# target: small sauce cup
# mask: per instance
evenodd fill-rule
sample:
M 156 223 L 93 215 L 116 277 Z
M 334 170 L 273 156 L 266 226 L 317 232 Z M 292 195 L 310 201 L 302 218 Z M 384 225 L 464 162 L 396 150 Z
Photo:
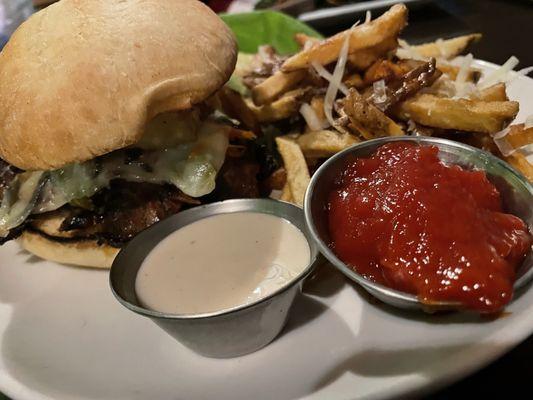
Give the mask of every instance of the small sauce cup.
M 306 194 L 304 204 L 305 215 L 308 227 L 322 254 L 338 269 L 346 276 L 360 285 L 371 294 L 385 303 L 398 308 L 434 312 L 444 310 L 456 310 L 461 308 L 461 304 L 449 302 L 422 303 L 415 295 L 399 291 L 369 280 L 339 259 L 329 246 L 330 242 L 327 211 L 329 193 L 333 190 L 336 181 L 346 166 L 357 159 L 371 156 L 382 145 L 392 142 L 408 142 L 436 146 L 439 150 L 439 157 L 445 165 L 458 165 L 468 170 L 482 170 L 500 192 L 502 198 L 504 211 L 519 217 L 528 225 L 529 231 L 533 233 L 533 187 L 524 177 L 503 161 L 487 152 L 464 144 L 444 139 L 428 137 L 409 137 L 405 136 L 374 139 L 353 146 L 338 153 L 323 163 L 313 176 Z M 514 287 L 515 291 L 523 287 L 533 279 L 533 255 L 531 249 L 518 272 Z
M 202 355 L 215 358 L 227 358 L 239 356 L 253 352 L 267 345 L 280 333 L 287 320 L 290 309 L 296 296 L 301 290 L 303 281 L 312 271 L 316 263 L 318 248 L 308 232 L 302 210 L 292 204 L 268 199 L 241 199 L 218 202 L 193 208 L 179 213 L 150 227 L 137 236 L 120 251 L 112 266 L 110 274 L 110 285 L 114 295 L 120 303 L 133 312 L 149 318 L 164 330 L 184 345 Z M 252 212 L 268 214 L 282 218 L 290 222 L 302 232 L 308 242 L 310 251 L 309 265 L 288 283 L 267 296 L 250 303 L 214 312 L 198 314 L 170 314 L 154 311 L 143 307 L 138 300 L 135 289 L 137 273 L 143 262 L 155 246 L 172 233 L 181 228 L 202 219 L 220 214 L 235 213 L 239 212 Z

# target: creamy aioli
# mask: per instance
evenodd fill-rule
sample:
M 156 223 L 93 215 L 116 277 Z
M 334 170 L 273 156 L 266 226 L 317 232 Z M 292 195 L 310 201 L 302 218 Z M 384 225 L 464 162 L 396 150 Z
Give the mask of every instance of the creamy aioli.
M 197 221 L 178 230 L 167 237 L 154 248 L 141 265 L 136 278 L 136 292 L 138 300 L 144 307 L 161 312 L 176 314 L 192 314 L 213 312 L 249 303 L 267 296 L 288 283 L 305 269 L 310 261 L 310 250 L 307 240 L 301 231 L 285 219 L 267 214 L 250 212 L 240 212 L 213 216 Z

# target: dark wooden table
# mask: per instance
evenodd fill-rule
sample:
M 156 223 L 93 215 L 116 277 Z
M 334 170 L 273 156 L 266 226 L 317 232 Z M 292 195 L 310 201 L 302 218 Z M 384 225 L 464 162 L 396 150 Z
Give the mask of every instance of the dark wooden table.
M 533 66 L 533 0 L 439 0 L 431 2 L 427 2 L 411 8 L 410 23 L 403 36 L 413 43 L 471 32 L 482 32 L 485 38 L 472 49 L 476 57 L 501 64 L 514 54 L 521 60 L 520 67 Z M 460 398 L 467 393 L 483 398 L 513 397 L 511 393 L 515 393 L 524 398 L 529 398 L 524 394 L 530 391 L 529 379 L 533 379 L 533 334 L 531 337 L 499 360 L 477 373 L 426 398 L 439 400 Z M 328 34 L 344 28 L 338 25 L 334 27 L 320 27 L 324 33 Z

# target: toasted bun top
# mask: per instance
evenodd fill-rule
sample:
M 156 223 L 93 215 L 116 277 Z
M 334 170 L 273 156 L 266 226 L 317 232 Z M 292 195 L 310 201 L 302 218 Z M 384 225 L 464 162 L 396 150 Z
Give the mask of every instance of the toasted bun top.
M 0 55 L 0 157 L 17 167 L 27 170 L 44 170 L 58 168 L 70 163 L 83 161 L 135 143 L 141 138 L 145 123 L 161 112 L 187 109 L 207 98 L 228 80 L 235 66 L 237 49 L 234 37 L 230 30 L 207 6 L 196 0 L 63 0 L 34 15 L 19 27 Z

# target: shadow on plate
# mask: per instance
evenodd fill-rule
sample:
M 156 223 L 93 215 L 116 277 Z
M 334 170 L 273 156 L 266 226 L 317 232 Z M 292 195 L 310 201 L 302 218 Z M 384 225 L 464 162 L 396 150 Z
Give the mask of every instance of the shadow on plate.
M 467 343 L 453 346 L 418 347 L 413 349 L 393 350 L 367 350 L 355 353 L 345 359 L 321 377 L 315 389 L 320 390 L 332 384 L 346 374 L 353 374 L 366 377 L 385 377 L 404 376 L 410 374 L 418 374 L 432 384 L 403 394 L 401 398 L 416 398 L 423 395 L 441 388 L 454 378 L 453 374 L 444 377 L 439 371 L 441 361 L 446 360 L 448 364 L 450 356 L 458 357 L 474 344 Z M 483 349 L 479 349 L 479 344 L 475 345 L 477 354 L 484 353 L 496 356 L 506 350 L 507 346 L 492 344 L 483 345 Z M 392 396 L 391 393 L 382 393 L 382 396 Z M 384 386 L 383 391 L 392 389 Z M 461 364 L 465 364 L 464 358 Z
M 300 295 L 294 305 L 286 328 L 274 342 L 262 350 L 240 358 L 224 360 L 208 359 L 196 355 L 162 332 L 147 319 L 138 317 L 124 310 L 114 301 L 108 287 L 106 274 L 91 274 L 85 270 L 65 268 L 53 265 L 29 265 L 23 265 L 15 277 L 20 284 L 19 290 L 27 294 L 25 301 L 14 303 L 8 324 L 2 336 L 1 354 L 6 374 L 23 387 L 54 399 L 77 398 L 112 400 L 122 399 L 173 398 L 179 393 L 180 398 L 190 400 L 202 398 L 237 399 L 271 399 L 288 400 L 308 395 L 323 372 L 333 367 L 339 359 L 338 348 L 352 347 L 358 340 L 351 326 L 360 325 L 363 315 L 354 313 L 347 318 L 330 309 L 317 298 Z M 39 279 L 46 279 L 47 274 L 56 276 L 44 283 L 38 292 Z M 21 255 L 17 255 L 18 264 L 24 261 Z M 236 393 L 236 386 L 227 382 L 240 382 Z M 324 354 L 331 354 L 325 361 Z M 272 382 L 284 382 L 278 386 Z
M 323 298 L 331 297 L 338 293 L 341 290 L 345 283 L 350 281 L 346 277 L 331 264 L 325 260 L 321 255 L 321 262 L 310 277 L 306 279 L 303 288 L 303 292 L 307 294 Z
M 323 313 L 328 310 L 327 306 L 312 298 L 303 294 L 299 294 L 296 298 L 294 303 L 290 311 L 288 320 L 286 325 L 278 337 L 274 341 L 274 342 L 284 335 L 288 334 L 293 331 L 305 325 L 318 318 Z
M 23 249 L 20 249 L 18 253 L 16 254 L 25 257 L 26 257 L 25 262 L 25 263 L 32 264 L 42 263 L 43 261 L 43 259 L 32 254 Z

